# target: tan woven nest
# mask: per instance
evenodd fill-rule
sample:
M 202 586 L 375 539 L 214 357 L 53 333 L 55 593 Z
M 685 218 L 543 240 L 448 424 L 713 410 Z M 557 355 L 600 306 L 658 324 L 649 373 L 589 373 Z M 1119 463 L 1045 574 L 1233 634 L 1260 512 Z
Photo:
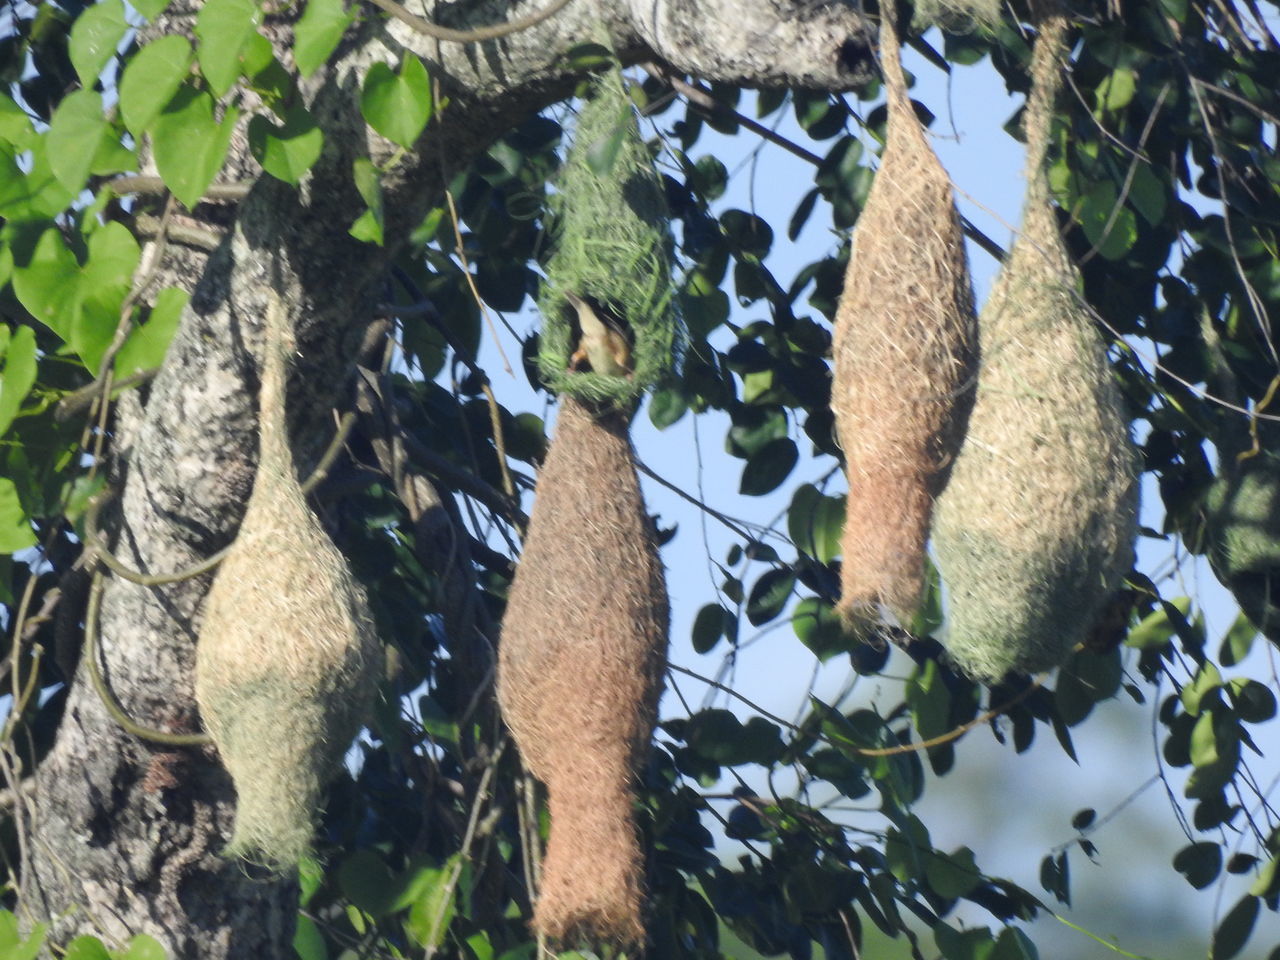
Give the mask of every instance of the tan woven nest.
M 590 408 L 570 396 L 563 396 L 556 433 L 541 471 L 527 537 L 504 618 L 497 689 L 503 713 L 530 771 L 548 786 L 551 828 L 533 920 L 539 932 L 559 942 L 585 939 L 635 945 L 643 941 L 643 860 L 632 812 L 633 775 L 651 740 L 665 662 L 669 614 L 664 578 L 652 525 L 641 496 L 625 419 L 616 413 L 596 418 Z
M 1139 465 L 1119 391 L 1112 379 L 1103 343 L 1076 291 L 1077 275 L 1060 235 L 1043 166 L 1058 84 L 1066 23 L 1056 15 L 1043 21 L 1033 57 L 1033 84 L 1027 111 L 1029 187 L 1021 229 L 981 317 L 983 365 L 968 437 L 938 506 L 934 544 L 949 598 L 946 648 L 963 669 L 979 679 L 996 680 L 1009 671 L 1035 672 L 1059 665 L 1086 635 L 1101 608 L 1130 567 L 1137 523 Z
M 275 303 L 269 312 L 267 356 L 262 371 L 260 460 L 254 486 L 237 539 L 222 564 L 206 600 L 197 650 L 196 694 L 203 720 L 237 788 L 235 831 L 225 852 L 278 869 L 289 869 L 311 850 L 314 827 L 325 787 L 367 715 L 383 658 L 363 592 L 353 579 L 344 560 L 305 501 L 295 475 L 284 414 L 285 366 L 283 310 Z
M 835 328 L 832 406 L 847 468 L 849 492 L 843 543 L 841 615 L 855 628 L 879 618 L 881 604 L 909 625 L 922 594 L 925 548 L 934 500 L 945 486 L 951 463 L 961 443 L 973 395 L 978 339 L 971 286 L 960 223 L 949 178 L 929 144 L 907 96 L 893 24 L 886 18 L 881 27 L 881 56 L 889 99 L 887 143 L 867 203 L 857 222 Z

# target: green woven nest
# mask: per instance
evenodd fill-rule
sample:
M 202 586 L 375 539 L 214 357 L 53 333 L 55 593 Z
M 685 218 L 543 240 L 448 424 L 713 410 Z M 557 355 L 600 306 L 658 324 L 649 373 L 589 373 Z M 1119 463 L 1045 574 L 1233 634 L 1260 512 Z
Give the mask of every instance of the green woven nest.
M 1083 637 L 1131 564 L 1137 520 L 1137 465 L 1122 404 L 1088 313 L 1077 304 L 1067 274 L 1048 269 L 1031 247 L 1057 244 L 1056 236 L 1023 232 L 981 318 L 984 363 L 967 439 L 937 509 L 934 542 L 942 575 L 949 589 L 947 651 L 966 672 L 983 680 L 996 680 L 1009 671 L 1036 672 L 1060 665 Z
M 543 320 L 539 357 L 540 375 L 553 390 L 589 402 L 626 406 L 668 375 L 675 366 L 681 336 L 671 286 L 671 243 L 662 184 L 638 127 L 620 72 L 601 75 L 590 98 L 584 105 L 553 203 L 559 228 L 539 302 Z M 635 337 L 630 377 L 567 369 L 575 347 L 575 314 L 566 293 L 592 298 L 626 319 Z
M 1257 628 L 1273 642 L 1280 643 L 1280 462 L 1265 452 L 1232 466 L 1211 488 L 1206 503 L 1211 538 L 1209 557 L 1215 573 L 1232 592 L 1244 613 Z

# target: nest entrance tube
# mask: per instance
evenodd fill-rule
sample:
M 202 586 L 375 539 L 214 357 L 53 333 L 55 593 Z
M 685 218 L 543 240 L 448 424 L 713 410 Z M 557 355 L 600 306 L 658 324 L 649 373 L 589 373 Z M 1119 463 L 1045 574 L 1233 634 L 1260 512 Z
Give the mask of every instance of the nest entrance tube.
M 1023 224 L 981 315 L 983 364 L 967 440 L 938 505 L 934 542 L 943 579 L 949 590 L 947 649 L 961 668 L 979 680 L 996 681 L 1009 671 L 1036 672 L 1060 665 L 1085 635 L 1131 565 L 1137 529 L 1138 462 L 1119 390 L 1113 381 L 1102 341 L 1076 291 L 1077 274 L 1061 237 L 1044 169 L 1067 22 L 1057 14 L 1043 17 L 1033 54 L 1031 91 L 1026 111 L 1029 179 Z
M 950 179 L 928 143 L 907 94 L 890 7 L 881 24 L 881 59 L 888 95 L 888 134 L 880 166 L 853 234 L 852 247 L 834 330 L 832 407 L 846 463 L 849 490 L 842 544 L 841 616 L 856 629 L 878 620 L 882 604 L 909 625 L 923 591 L 925 548 L 934 501 L 947 482 L 951 462 L 959 448 L 972 402 L 978 355 L 978 335 L 964 243 Z
M 262 367 L 259 466 L 238 536 L 220 566 L 205 602 L 197 649 L 196 694 L 203 720 L 236 787 L 237 801 L 234 831 L 225 853 L 281 870 L 291 868 L 311 850 L 314 827 L 326 785 L 368 713 L 383 658 L 364 593 L 306 501 L 296 477 L 285 418 L 286 345 L 292 342 L 282 304 L 272 292 L 266 320 L 266 352 Z
M 642 498 L 625 417 L 616 413 L 597 414 L 592 407 L 567 395 L 562 402 L 555 434 L 540 474 L 523 553 L 510 594 L 500 643 L 498 694 L 503 714 L 529 770 L 548 787 L 551 828 L 533 920 L 539 932 L 560 943 L 582 938 L 625 944 L 643 943 L 643 858 L 634 821 L 632 790 L 635 772 L 650 744 L 664 672 L 669 617 L 667 594 L 654 531 Z

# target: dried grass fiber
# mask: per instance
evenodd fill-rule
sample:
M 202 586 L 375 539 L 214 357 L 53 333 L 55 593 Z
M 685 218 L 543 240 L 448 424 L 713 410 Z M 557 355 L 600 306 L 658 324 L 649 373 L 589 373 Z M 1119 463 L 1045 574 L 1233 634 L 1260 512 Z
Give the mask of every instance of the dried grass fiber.
M 635 112 L 619 70 L 597 76 L 592 92 L 581 108 L 574 137 L 551 204 L 557 215 L 557 232 L 539 301 L 543 321 L 538 361 L 543 379 L 555 392 L 624 409 L 673 370 L 683 338 L 672 294 L 669 220 L 662 183 L 637 124 Z M 567 293 L 593 298 L 627 321 L 634 336 L 631 375 L 623 377 L 599 371 L 569 371 L 568 366 L 576 345 L 574 311 L 566 298 Z
M 1231 459 L 1211 489 L 1206 503 L 1211 539 L 1209 555 L 1215 573 L 1232 592 L 1245 615 L 1271 642 L 1280 643 L 1280 462 L 1274 454 L 1264 450 L 1242 461 Z
M 306 503 L 296 478 L 285 419 L 286 343 L 292 342 L 281 307 L 274 299 L 268 311 L 266 357 L 262 368 L 259 467 L 240 531 L 207 596 L 197 650 L 196 694 L 203 719 L 236 786 L 237 802 L 234 831 L 226 852 L 278 869 L 290 868 L 309 851 L 323 790 L 365 718 L 381 668 L 382 653 L 362 589 L 354 581 L 346 563 Z
M 855 627 L 878 619 L 878 605 L 885 605 L 904 623 L 909 624 L 922 594 L 925 549 L 933 503 L 947 482 L 950 465 L 961 443 L 972 402 L 979 347 L 971 283 L 951 181 L 931 147 L 908 99 L 893 23 L 886 17 L 881 26 L 881 58 L 888 94 L 888 133 L 881 164 L 853 235 L 852 248 L 835 325 L 832 406 L 847 466 L 849 494 L 842 544 L 842 617 Z
M 956 662 L 973 677 L 994 681 L 1009 671 L 1040 671 L 1059 665 L 1085 636 L 1107 598 L 1130 567 L 1137 528 L 1138 463 L 1119 391 L 1111 377 L 1103 344 L 1076 292 L 1076 272 L 1061 238 L 1044 169 L 1066 27 L 1063 18 L 1053 15 L 1043 20 L 1033 54 L 1032 87 L 1026 114 L 1029 182 L 1022 226 L 981 316 L 983 364 L 967 439 L 937 510 L 934 545 L 949 598 L 949 631 L 943 642 Z
M 594 417 L 590 407 L 565 396 L 554 438 L 540 474 L 528 532 L 507 607 L 500 650 L 498 692 L 503 713 L 530 771 L 548 786 L 551 827 L 534 919 L 537 930 L 558 942 L 584 938 L 630 944 L 643 942 L 643 861 L 632 812 L 632 779 L 650 744 L 665 663 L 669 615 L 664 577 L 653 529 L 642 499 L 625 421 L 619 414 Z
M 1002 6 L 999 0 L 918 0 L 914 5 L 913 22 L 919 30 L 935 24 L 953 33 L 966 33 L 978 29 L 993 27 L 999 20 Z

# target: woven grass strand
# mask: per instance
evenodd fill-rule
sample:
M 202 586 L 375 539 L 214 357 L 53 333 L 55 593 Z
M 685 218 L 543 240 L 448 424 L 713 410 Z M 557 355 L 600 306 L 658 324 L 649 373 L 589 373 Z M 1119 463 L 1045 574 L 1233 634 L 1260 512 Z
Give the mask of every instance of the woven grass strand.
M 205 724 L 236 787 L 237 803 L 233 834 L 225 852 L 277 869 L 289 869 L 311 849 L 314 826 L 324 788 L 368 713 L 383 658 L 365 597 L 342 557 L 307 504 L 296 477 L 285 417 L 287 358 L 292 339 L 283 307 L 273 292 L 267 312 L 265 355 L 261 370 L 259 466 L 238 536 L 222 563 L 207 598 L 197 648 L 196 695 Z
M 888 95 L 888 134 L 880 166 L 853 235 L 851 254 L 835 325 L 832 407 L 846 462 L 849 490 L 843 540 L 841 616 L 856 629 L 879 618 L 882 604 L 909 625 L 923 591 L 924 555 L 934 500 L 947 483 L 950 465 L 960 445 L 972 403 L 978 341 L 971 281 L 951 181 L 927 140 L 908 96 L 891 15 L 881 21 L 881 59 Z
M 649 388 L 663 380 L 675 367 L 683 337 L 672 295 L 669 219 L 661 180 L 637 124 L 635 111 L 618 69 L 599 76 L 582 108 L 553 203 L 557 213 L 558 231 L 538 304 L 543 320 L 538 361 L 543 380 L 556 392 L 625 410 Z M 619 376 L 599 371 L 569 370 L 569 362 L 576 346 L 574 312 L 569 300 L 569 294 L 596 299 L 625 319 L 635 337 L 630 376 Z
M 981 316 L 983 365 L 967 440 L 938 506 L 934 543 L 941 572 L 949 590 L 949 630 L 944 642 L 954 661 L 975 678 L 994 681 L 1009 671 L 1036 672 L 1058 666 L 1085 636 L 1104 603 L 1131 565 L 1137 528 L 1138 462 L 1119 391 L 1111 377 L 1103 343 L 1077 293 L 1077 275 L 1059 231 L 1044 167 L 1055 102 L 1060 83 L 1066 21 L 1056 13 L 1042 18 L 1032 60 L 1032 85 L 1026 112 L 1028 184 L 1022 227 Z
M 663 677 L 669 618 L 667 594 L 654 532 L 642 499 L 625 420 L 615 413 L 597 417 L 590 406 L 565 396 L 554 438 L 540 474 L 528 533 L 507 606 L 499 657 L 498 694 L 502 710 L 529 770 L 548 787 L 551 828 L 534 915 L 536 930 L 555 941 L 572 942 L 580 938 L 624 944 L 643 943 L 643 860 L 632 812 L 634 772 L 650 744 Z

